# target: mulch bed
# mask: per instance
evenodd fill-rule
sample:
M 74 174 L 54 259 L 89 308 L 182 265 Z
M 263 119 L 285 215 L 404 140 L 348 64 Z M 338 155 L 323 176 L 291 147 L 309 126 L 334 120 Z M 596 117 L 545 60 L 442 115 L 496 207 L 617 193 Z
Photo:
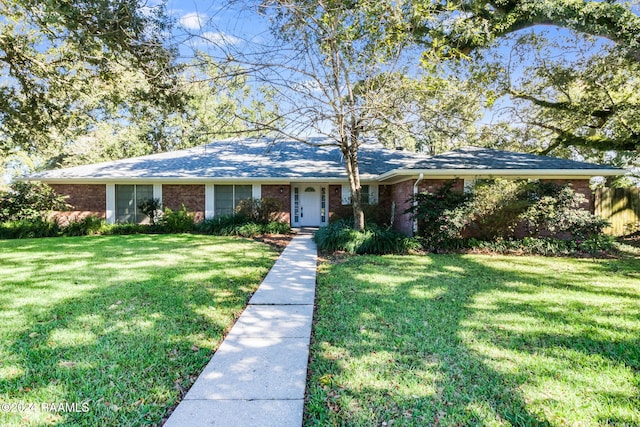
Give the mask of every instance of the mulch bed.
M 255 240 L 265 243 L 269 245 L 278 251 L 282 252 L 293 238 L 296 234 L 291 234 L 287 235 L 264 235 L 255 237 Z

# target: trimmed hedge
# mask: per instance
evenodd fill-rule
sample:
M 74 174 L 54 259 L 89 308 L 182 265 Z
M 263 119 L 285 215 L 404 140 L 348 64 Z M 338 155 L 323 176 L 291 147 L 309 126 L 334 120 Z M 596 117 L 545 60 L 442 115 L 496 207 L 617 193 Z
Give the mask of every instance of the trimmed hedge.
M 228 215 L 206 220 L 197 225 L 197 231 L 207 234 L 218 235 L 253 237 L 264 234 L 291 234 L 291 228 L 289 224 L 285 222 L 273 221 L 266 223 L 262 223 L 256 222 L 243 215 L 238 214 L 234 215 Z
M 64 226 L 55 221 L 38 218 L 27 220 L 9 221 L 0 223 L 0 239 L 38 238 L 53 237 L 95 235 L 161 234 L 184 233 L 196 233 L 247 237 L 251 238 L 262 234 L 290 234 L 291 230 L 289 223 L 279 222 L 272 222 L 261 224 L 249 221 L 246 217 L 236 216 L 223 217 L 218 219 L 207 220 L 197 224 L 193 221 L 193 216 L 185 211 L 168 211 L 158 223 L 153 225 L 125 223 L 121 224 L 106 224 L 104 220 L 95 216 L 88 216 L 81 219 L 71 221 Z

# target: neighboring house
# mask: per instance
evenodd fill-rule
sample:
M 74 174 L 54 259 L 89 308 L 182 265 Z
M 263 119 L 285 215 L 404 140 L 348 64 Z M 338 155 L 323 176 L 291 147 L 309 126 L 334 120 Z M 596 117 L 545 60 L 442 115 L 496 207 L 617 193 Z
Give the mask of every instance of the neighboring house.
M 337 146 L 321 145 L 329 141 L 311 138 L 310 144 L 261 138 L 255 139 L 217 141 L 202 147 L 84 166 L 47 171 L 30 175 L 26 179 L 49 183 L 59 194 L 68 196 L 67 202 L 74 207 L 68 215 L 78 216 L 93 214 L 105 218 L 107 222 L 141 222 L 144 218 L 136 207 L 143 199 L 158 198 L 165 207 L 177 210 L 183 205 L 199 220 L 232 213 L 240 200 L 250 198 L 269 198 L 278 200 L 282 206 L 281 219 L 290 222 L 293 227 L 325 225 L 339 211 L 344 212 L 350 203 L 350 192 L 343 158 Z M 535 179 L 558 182 L 570 182 L 575 190 L 590 198 L 589 178 L 624 174 L 624 170 L 600 165 L 534 155 L 479 148 L 464 148 L 435 156 L 385 148 L 381 144 L 362 144 L 358 154 L 364 202 L 370 204 L 385 204 L 393 214 L 388 215 L 396 229 L 406 234 L 412 234 L 413 221 L 404 211 L 410 206 L 408 201 L 413 194 L 424 191 L 434 191 L 447 180 L 455 179 L 460 190 L 470 186 L 478 179 L 496 177 Z

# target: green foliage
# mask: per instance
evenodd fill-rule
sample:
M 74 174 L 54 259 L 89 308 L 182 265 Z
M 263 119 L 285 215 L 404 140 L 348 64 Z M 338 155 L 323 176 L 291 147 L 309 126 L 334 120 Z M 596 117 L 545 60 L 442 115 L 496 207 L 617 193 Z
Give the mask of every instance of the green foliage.
M 419 236 L 426 239 L 432 243 L 438 243 L 444 240 L 449 240 L 457 237 L 458 232 L 464 224 L 459 224 L 458 217 L 452 217 L 454 211 L 469 199 L 469 195 L 459 191 L 454 191 L 453 188 L 455 181 L 448 181 L 433 194 L 428 192 L 420 193 L 414 196 L 411 201 L 413 205 L 405 212 L 411 214 L 418 222 Z
M 64 226 L 55 220 L 38 217 L 30 219 L 0 222 L 0 239 L 12 239 L 50 237 L 98 235 L 161 234 L 192 233 L 191 232 L 223 236 L 239 236 L 251 238 L 259 235 L 270 234 L 291 234 L 291 228 L 288 222 L 273 221 L 266 223 L 256 223 L 241 215 L 233 215 L 217 217 L 195 224 L 193 214 L 188 213 L 184 207 L 178 211 L 167 209 L 160 222 L 156 225 L 126 223 L 118 224 L 106 224 L 104 220 L 95 216 L 89 216 L 71 219 Z
M 206 220 L 197 225 L 197 230 L 201 233 L 224 236 L 232 236 L 253 237 L 264 234 L 290 234 L 291 230 L 289 223 L 285 222 L 275 221 L 264 223 L 255 222 L 250 218 L 241 214 L 220 216 Z
M 198 231 L 205 234 L 218 235 L 234 235 L 233 229 L 243 225 L 248 222 L 247 218 L 239 214 L 233 215 L 222 215 L 209 219 L 203 221 L 197 225 Z
M 463 242 L 464 249 L 487 251 L 494 253 L 513 254 L 539 255 L 548 256 L 568 256 L 585 254 L 596 256 L 607 254 L 617 250 L 617 245 L 614 237 L 603 235 L 595 235 L 584 240 L 578 239 L 565 240 L 567 239 L 545 238 L 525 237 L 519 240 L 513 239 L 498 239 L 491 241 L 485 241 L 474 239 L 469 239 Z
M 402 254 L 420 249 L 420 245 L 417 240 L 403 235 L 389 228 L 384 228 L 370 224 L 366 226 L 364 231 L 355 230 L 344 221 L 337 221 L 321 228 L 314 234 L 314 239 L 320 250 L 330 253 L 340 251 L 352 254 Z
M 276 221 L 282 213 L 282 203 L 278 200 L 270 198 L 264 198 L 258 199 L 252 198 L 250 199 L 240 201 L 236 209 L 236 214 L 258 224 L 266 224 L 272 221 Z
M 413 197 L 417 204 L 408 210 L 418 221 L 420 235 L 428 248 L 455 246 L 459 245 L 459 240 L 466 237 L 473 237 L 489 241 L 499 238 L 514 238 L 516 234 L 529 237 L 554 236 L 567 235 L 582 239 L 601 234 L 607 222 L 593 215 L 581 207 L 586 201 L 584 195 L 574 192 L 569 185 L 559 186 L 552 183 L 531 182 L 524 180 L 513 181 L 497 179 L 480 182 L 468 196 L 452 190 L 452 183 L 445 185 L 434 194 L 424 193 Z
M 35 217 L 35 218 L 1 222 L 0 225 L 0 239 L 7 239 L 40 238 L 47 237 L 55 237 L 61 235 L 61 228 L 57 222 L 48 220 L 41 217 Z
M 81 236 L 101 234 L 106 225 L 103 219 L 93 215 L 89 215 L 77 220 L 71 221 L 62 230 L 62 234 L 65 236 Z
M 85 139 L 87 151 L 102 151 L 93 135 L 106 122 L 123 123 L 132 118 L 147 115 L 152 104 L 156 111 L 178 111 L 185 98 L 176 77 L 180 70 L 174 62 L 177 52 L 167 46 L 165 41 L 169 20 L 162 5 L 144 7 L 137 0 L 80 0 L 72 2 L 57 0 L 40 2 L 18 0 L 2 3 L 2 22 L 0 26 L 0 71 L 3 77 L 0 87 L 0 154 L 25 152 L 31 156 L 50 159 L 52 165 L 64 161 L 79 141 Z
M 106 224 L 101 230 L 100 234 L 105 235 L 126 235 L 143 234 L 147 234 L 153 231 L 160 232 L 159 226 L 153 228 L 148 225 L 144 224 L 126 223 L 118 223 L 116 224 Z
M 11 221 L 0 222 L 0 239 L 42 238 L 47 237 L 74 236 L 82 236 L 98 234 L 104 234 L 107 227 L 103 220 L 95 216 L 88 216 L 78 219 L 72 219 L 62 226 L 58 221 L 41 217 Z
M 588 202 L 583 194 L 574 192 L 568 185 L 560 186 L 551 184 L 546 186 L 538 185 L 539 191 L 533 191 L 528 194 L 535 199 L 517 219 L 522 220 L 527 228 L 528 234 L 534 236 L 547 232 L 552 234 L 567 233 L 575 237 L 586 238 L 595 235 L 602 234 L 604 228 L 608 225 L 607 221 L 592 214 L 581 207 Z
M 155 198 L 145 200 L 138 204 L 138 209 L 145 215 L 150 219 L 152 225 L 158 224 L 159 220 L 160 213 L 162 209 L 161 203 L 159 199 Z
M 186 208 L 183 204 L 180 210 L 174 211 L 167 207 L 159 222 L 160 229 L 165 233 L 189 233 L 195 230 L 195 218 L 194 214 L 188 212 Z
M 264 234 L 281 234 L 285 235 L 291 233 L 291 228 L 289 222 L 281 221 L 272 221 L 268 222 L 264 228 Z
M 70 207 L 64 202 L 64 197 L 57 195 L 49 185 L 38 182 L 15 182 L 10 185 L 8 190 L 0 193 L 0 222 L 8 221 L 27 220 L 41 218 L 48 213 L 52 211 L 64 211 Z

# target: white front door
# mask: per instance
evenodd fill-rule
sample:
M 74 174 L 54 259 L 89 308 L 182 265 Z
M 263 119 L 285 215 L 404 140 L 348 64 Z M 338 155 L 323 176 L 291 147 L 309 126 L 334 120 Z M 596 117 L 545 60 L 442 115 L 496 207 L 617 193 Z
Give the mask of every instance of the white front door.
M 316 227 L 321 225 L 321 191 L 320 187 L 314 186 L 301 186 L 299 190 L 300 192 L 300 226 L 309 226 Z

